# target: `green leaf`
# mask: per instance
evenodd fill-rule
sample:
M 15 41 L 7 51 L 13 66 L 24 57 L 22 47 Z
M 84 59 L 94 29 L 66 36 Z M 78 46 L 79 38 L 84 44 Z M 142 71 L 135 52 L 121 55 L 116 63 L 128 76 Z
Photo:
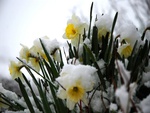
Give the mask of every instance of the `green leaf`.
M 137 41 L 136 43 L 133 50 L 131 56 L 127 59 L 129 59 L 129 63 L 128 64 L 127 69 L 131 71 L 131 77 L 130 82 L 132 82 L 137 81 L 140 76 L 139 75 L 143 73 L 147 59 L 148 57 L 149 59 L 149 57 L 148 53 L 149 55 L 150 46 L 149 42 L 146 40 L 144 45 L 140 45 L 137 50 L 136 44 L 137 46 Z
M 90 21 L 88 33 L 88 39 L 90 39 L 91 28 L 92 18 L 92 14 L 93 6 L 93 2 L 92 2 L 90 10 Z
M 54 105 L 56 106 L 54 106 L 57 113 L 64 113 L 65 112 L 66 113 L 67 111 L 67 109 L 65 105 L 64 105 L 62 100 L 57 97 L 57 95 L 56 90 L 51 86 L 53 85 L 49 84 L 51 92 L 52 95 L 54 100 Z
M 35 90 L 33 90 L 31 85 L 23 73 L 23 77 L 25 81 L 29 87 L 31 91 L 33 98 L 37 107 L 40 111 L 43 111 L 43 109 L 41 105 L 41 102 L 37 97 L 34 91 Z
M 53 83 L 54 80 L 55 82 L 55 79 L 53 75 L 52 74 L 52 70 L 48 63 L 44 60 L 43 60 L 46 68 L 49 75 L 48 79 L 49 77 Z
M 61 69 L 64 65 L 63 58 L 62 59 L 62 54 L 61 50 L 59 50 L 61 62 L 60 61 L 60 65 Z
M 5 105 L 8 105 L 10 110 L 14 110 L 14 111 L 17 111 L 18 110 L 18 111 L 24 110 L 26 108 L 21 105 L 19 103 L 14 100 L 12 100 L 10 98 L 7 97 L 3 93 L 0 92 L 0 98 L 2 98 L 3 100 L 0 100 L 0 103 L 6 104 Z M 5 100 L 3 101 L 3 100 Z M 5 101 L 5 102 L 4 102 Z
M 88 45 L 84 44 L 84 47 L 88 54 L 88 55 L 91 59 L 94 65 L 98 70 L 97 73 L 98 71 L 98 75 L 100 80 L 103 87 L 104 90 L 106 88 L 104 78 L 101 72 L 101 70 L 98 65 L 97 62 L 97 61 L 92 52 L 87 46 Z
M 96 57 L 97 58 L 99 52 L 98 48 L 99 50 L 98 37 L 98 30 L 96 26 L 93 27 L 92 40 L 92 50 Z
M 52 70 L 52 72 L 56 79 L 59 75 L 58 70 L 57 70 L 55 65 L 51 57 L 47 51 L 41 39 L 40 40 L 41 44 L 43 49 L 45 53 L 47 58 Z
M 109 32 L 107 32 L 105 38 L 103 35 L 102 38 L 102 45 L 100 54 L 99 59 L 102 59 L 100 58 L 104 59 L 104 58 L 108 44 L 109 34 Z
M 35 113 L 34 108 L 33 110 L 33 106 L 31 102 L 27 93 L 25 89 L 25 87 L 19 77 L 18 79 L 16 79 L 19 84 L 19 86 L 25 101 L 31 113 Z
M 44 79 L 50 82 L 50 80 L 46 78 L 34 69 L 29 65 L 27 64 L 17 57 L 18 60 L 23 63 L 26 69 L 30 75 L 31 75 L 35 82 L 36 80 L 36 78 L 35 78 L 33 73 L 31 71 L 32 69 L 35 73 L 36 71 L 36 75 L 37 74 Z M 37 81 L 36 83 L 38 84 Z M 30 69 L 31 69 L 31 70 L 30 71 Z
M 89 55 L 88 54 L 84 46 L 83 51 L 82 58 L 84 66 L 85 65 L 90 65 L 91 64 Z
M 17 57 L 17 58 L 21 63 L 22 61 L 22 65 L 23 63 L 25 67 L 31 69 L 32 70 L 37 74 L 42 77 L 43 77 L 41 74 L 32 67 L 24 62 L 24 61 Z
M 147 27 L 144 31 L 141 37 L 141 40 L 144 40 L 145 35 L 148 30 L 150 30 L 150 27 Z
M 109 44 L 106 50 L 105 57 L 104 59 L 107 64 L 110 62 L 112 52 L 113 38 L 113 33 L 117 19 L 118 15 L 118 11 L 115 15 L 112 26 L 110 38 Z
M 52 113 L 52 111 L 51 111 L 49 103 L 46 95 L 46 91 L 42 89 L 42 84 L 40 79 L 39 82 L 39 92 L 42 102 L 43 107 L 44 109 L 44 113 Z
M 74 58 L 75 56 L 75 55 L 72 49 L 72 45 L 67 41 L 68 47 L 69 45 L 69 51 L 68 49 L 69 53 L 69 58 Z

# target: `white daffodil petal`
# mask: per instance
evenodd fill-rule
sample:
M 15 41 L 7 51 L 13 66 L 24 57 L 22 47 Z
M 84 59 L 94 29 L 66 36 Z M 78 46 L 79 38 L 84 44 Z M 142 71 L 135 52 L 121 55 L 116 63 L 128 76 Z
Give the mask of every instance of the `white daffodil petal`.
M 86 97 L 86 95 L 84 95 L 82 99 L 82 100 L 87 107 L 88 105 L 88 101 Z
M 68 98 L 67 101 L 67 108 L 68 106 L 69 110 L 73 110 L 76 103 L 72 101 L 71 102 Z
M 63 88 L 59 87 L 59 89 L 57 93 L 57 96 L 62 99 L 66 99 L 67 97 L 66 92 Z

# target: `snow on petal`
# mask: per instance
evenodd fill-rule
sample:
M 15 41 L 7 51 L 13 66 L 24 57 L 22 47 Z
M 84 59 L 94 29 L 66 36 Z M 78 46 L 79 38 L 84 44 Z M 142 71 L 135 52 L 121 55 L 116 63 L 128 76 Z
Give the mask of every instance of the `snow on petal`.
M 101 43 L 102 39 L 102 36 L 104 36 L 104 38 L 108 31 L 110 33 L 111 32 L 112 20 L 112 19 L 109 15 L 105 14 L 103 15 L 98 15 L 97 18 L 97 22 L 96 20 L 95 24 L 98 29 L 98 38 Z
M 140 33 L 139 33 L 134 25 L 130 23 L 126 23 L 126 24 L 121 25 L 118 31 L 118 34 L 120 34 L 120 39 L 121 43 L 123 40 L 127 43 L 131 44 L 132 48 L 133 47 L 136 41 L 140 41 Z
M 71 108 L 75 105 L 72 103 L 76 103 L 80 101 L 81 100 L 83 101 L 85 105 L 87 105 L 86 94 L 86 92 L 91 91 L 94 87 L 94 85 L 96 81 L 94 75 L 94 74 L 97 70 L 93 67 L 92 66 L 84 65 L 78 64 L 80 65 L 65 64 L 60 74 L 60 78 L 59 76 L 56 80 L 60 85 L 57 93 L 59 98 L 63 99 L 67 99 L 67 102 L 72 102 L 71 104 L 72 105 L 67 104 L 69 109 L 73 109 Z

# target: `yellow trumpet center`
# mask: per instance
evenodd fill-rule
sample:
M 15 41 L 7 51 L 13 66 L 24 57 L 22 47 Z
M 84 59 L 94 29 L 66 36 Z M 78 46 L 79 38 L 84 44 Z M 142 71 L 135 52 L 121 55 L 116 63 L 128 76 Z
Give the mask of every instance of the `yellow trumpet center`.
M 76 37 L 77 33 L 77 29 L 75 28 L 73 24 L 68 24 L 68 26 L 67 26 L 65 31 L 66 33 L 66 35 L 68 39 L 72 39 Z
M 67 97 L 71 100 L 76 103 L 77 102 L 81 99 L 83 98 L 81 97 L 83 97 L 85 92 L 84 88 L 80 85 L 75 85 L 77 86 L 73 86 L 69 88 L 68 87 L 67 93 Z
M 9 70 L 10 74 L 14 74 L 12 73 L 14 72 L 18 73 L 20 71 L 20 67 L 16 66 L 12 67 L 9 67 Z
M 104 28 L 100 28 L 98 31 L 98 37 L 99 41 L 102 41 L 102 36 L 104 36 L 105 38 L 105 36 L 108 31 L 107 29 L 103 27 Z
M 126 58 L 130 56 L 132 52 L 132 47 L 129 45 L 128 45 L 122 50 L 121 54 Z

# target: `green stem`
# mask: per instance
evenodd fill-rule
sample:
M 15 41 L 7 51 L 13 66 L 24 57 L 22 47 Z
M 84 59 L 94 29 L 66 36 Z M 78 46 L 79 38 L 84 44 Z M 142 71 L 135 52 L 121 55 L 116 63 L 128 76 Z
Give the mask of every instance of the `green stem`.
M 82 101 L 80 99 L 80 106 L 79 104 L 80 109 L 80 113 L 82 113 Z

